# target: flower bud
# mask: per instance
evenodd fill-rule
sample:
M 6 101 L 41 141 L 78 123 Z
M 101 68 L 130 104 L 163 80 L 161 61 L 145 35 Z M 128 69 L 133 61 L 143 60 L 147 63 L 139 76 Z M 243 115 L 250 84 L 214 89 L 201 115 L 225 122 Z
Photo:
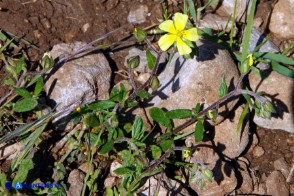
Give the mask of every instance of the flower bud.
M 158 89 L 160 85 L 160 81 L 158 80 L 157 76 L 153 76 L 150 82 L 150 87 L 151 85 L 152 90 L 157 90 Z
M 51 56 L 47 51 L 46 54 L 45 52 L 40 62 L 41 66 L 47 71 L 52 67 L 53 67 L 54 63 L 54 61 Z
M 140 62 L 140 58 L 137 54 L 137 56 L 129 57 L 131 58 L 127 59 L 127 63 L 128 67 L 133 69 L 139 66 Z

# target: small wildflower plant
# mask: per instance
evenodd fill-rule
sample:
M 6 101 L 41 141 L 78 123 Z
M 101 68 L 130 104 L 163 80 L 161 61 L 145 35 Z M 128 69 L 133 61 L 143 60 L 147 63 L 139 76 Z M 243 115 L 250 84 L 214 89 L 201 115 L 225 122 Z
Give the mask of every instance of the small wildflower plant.
M 191 47 L 193 47 L 192 41 L 195 42 L 199 40 L 199 36 L 196 27 L 185 30 L 186 25 L 188 20 L 188 15 L 180 13 L 175 13 L 174 18 L 173 20 L 167 20 L 163 22 L 159 25 L 159 28 L 164 31 L 168 33 L 164 35 L 159 39 L 158 44 L 161 49 L 161 50 L 166 51 L 173 45 L 175 44 L 177 48 L 180 55 L 186 55 L 191 53 L 192 51 Z

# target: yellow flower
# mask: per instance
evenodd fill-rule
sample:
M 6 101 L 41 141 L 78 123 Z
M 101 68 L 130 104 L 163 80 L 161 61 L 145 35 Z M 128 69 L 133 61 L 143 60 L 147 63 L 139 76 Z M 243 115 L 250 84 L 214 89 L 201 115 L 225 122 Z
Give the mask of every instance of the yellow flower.
M 183 158 L 188 158 L 190 155 L 190 150 L 188 149 L 184 149 L 183 152 Z
M 169 47 L 175 43 L 176 43 L 177 48 L 180 55 L 190 54 L 192 50 L 191 49 L 186 42 L 194 41 L 195 43 L 199 38 L 199 36 L 196 28 L 193 28 L 186 30 L 185 29 L 186 24 L 188 20 L 188 15 L 183 14 L 179 13 L 175 13 L 174 20 L 167 20 L 163 22 L 159 25 L 159 28 L 164 31 L 168 32 L 168 33 L 164 35 L 159 39 L 158 43 L 161 50 L 166 51 Z
M 81 112 L 81 107 L 77 107 L 76 110 L 77 112 Z
M 253 54 L 251 52 L 247 57 L 247 64 L 250 68 L 252 66 L 254 62 L 253 58 Z

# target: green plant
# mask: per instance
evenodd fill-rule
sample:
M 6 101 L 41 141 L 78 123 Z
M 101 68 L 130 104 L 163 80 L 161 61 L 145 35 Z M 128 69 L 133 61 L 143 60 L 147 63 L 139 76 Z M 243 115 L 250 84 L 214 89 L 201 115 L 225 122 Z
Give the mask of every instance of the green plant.
M 113 171 L 119 178 L 119 183 L 104 190 L 107 195 L 132 195 L 141 191 L 142 187 L 150 176 L 164 173 L 170 165 L 180 168 L 184 167 L 189 173 L 189 181 L 195 183 L 201 188 L 213 180 L 213 172 L 198 160 L 191 159 L 191 155 L 196 149 L 186 147 L 181 141 L 186 136 L 194 134 L 195 142 L 201 142 L 205 136 L 205 120 L 215 121 L 218 114 L 218 107 L 227 102 L 233 97 L 244 96 L 247 102 L 240 117 L 236 132 L 240 132 L 244 118 L 250 109 L 254 109 L 256 114 L 264 118 L 270 118 L 275 109 L 270 101 L 262 94 L 250 91 L 245 86 L 241 86 L 242 81 L 250 71 L 259 72 L 258 68 L 254 66 L 258 61 L 270 64 L 273 70 L 293 78 L 293 71 L 281 64 L 294 65 L 294 61 L 281 54 L 264 53 L 258 52 L 258 47 L 250 54 L 248 54 L 248 47 L 255 8 L 256 0 L 252 2 L 251 10 L 243 40 L 241 55 L 233 50 L 233 34 L 230 32 L 230 41 L 227 45 L 236 59 L 241 74 L 234 90 L 229 91 L 224 77 L 220 78 L 221 82 L 218 93 L 219 99 L 205 109 L 200 103 L 195 103 L 195 107 L 190 109 L 181 109 L 166 111 L 160 108 L 154 107 L 148 111 L 155 124 L 151 131 L 147 129 L 142 117 L 137 116 L 132 119 L 126 118 L 126 110 L 134 107 L 152 96 L 148 88 L 155 90 L 161 85 L 157 77 L 160 56 L 172 45 L 176 44 L 180 54 L 188 58 L 192 57 L 196 46 L 191 41 L 198 41 L 198 33 L 219 43 L 226 43 L 220 38 L 226 33 L 220 32 L 215 35 L 209 30 L 202 32 L 196 30 L 195 24 L 200 20 L 200 12 L 217 1 L 210 0 L 206 6 L 196 9 L 192 1 L 184 0 L 184 14 L 176 13 L 174 21 L 168 19 L 171 15 L 165 10 L 165 21 L 160 24 L 158 29 L 147 32 L 141 28 L 135 27 L 133 34 L 139 43 L 144 43 L 148 48 L 146 55 L 150 76 L 144 84 L 137 86 L 134 80 L 133 71 L 140 64 L 140 59 L 137 55 L 127 60 L 128 66 L 129 81 L 132 87 L 132 91 L 127 91 L 124 85 L 113 87 L 108 100 L 100 100 L 84 104 L 71 111 L 70 115 L 74 128 L 68 132 L 61 141 L 54 145 L 51 152 L 58 157 L 50 168 L 53 172 L 52 179 L 56 182 L 63 182 L 70 171 L 69 165 L 75 162 L 83 162 L 87 164 L 87 169 L 82 191 L 82 195 L 99 193 L 99 181 L 106 178 L 110 165 L 114 162 L 118 162 L 122 165 Z M 32 151 L 37 147 L 47 153 L 47 149 L 41 145 L 43 141 L 40 136 L 50 121 L 56 116 L 65 111 L 57 112 L 53 109 L 44 116 L 41 111 L 41 99 L 44 82 L 43 75 L 55 65 L 49 54 L 45 53 L 39 64 L 41 71 L 30 72 L 26 60 L 22 57 L 15 59 L 8 52 L 9 47 L 18 47 L 11 38 L 0 32 L 0 38 L 4 44 L 0 51 L 0 58 L 8 73 L 4 83 L 10 88 L 9 93 L 0 100 L 1 122 L 4 118 L 13 119 L 26 125 L 18 126 L 2 125 L 0 132 L 5 128 L 14 130 L 1 138 L 0 143 L 19 136 L 25 147 L 13 162 L 7 175 L 0 173 L 0 182 L 1 186 L 15 173 L 13 183 L 30 179 L 29 172 L 36 169 L 34 159 L 38 155 Z M 100 41 L 123 28 L 119 28 L 89 43 L 79 50 L 61 59 L 59 63 L 64 62 L 78 54 L 87 50 L 91 45 Z M 43 190 L 35 189 L 30 191 L 37 194 L 65 195 L 68 187 L 63 183 L 61 188 Z M 158 43 L 160 50 L 152 44 L 149 38 L 149 34 L 161 34 L 165 31 L 169 33 L 160 38 Z M 22 114 L 38 115 L 38 119 L 32 122 L 24 118 Z M 183 128 L 195 123 L 195 129 L 184 133 L 180 133 Z M 172 122 L 177 119 L 187 119 L 185 123 L 177 127 Z M 98 48 L 110 48 L 117 43 L 99 46 Z M 170 59 L 176 49 L 174 46 L 170 54 Z M 235 24 L 235 13 L 231 21 Z M 189 13 L 194 21 L 189 21 Z M 189 30 L 184 30 L 187 22 Z M 180 152 L 182 156 L 178 156 L 176 152 Z M 37 178 L 33 182 L 42 181 Z M 0 188 L 1 192 L 8 192 Z M 180 24 L 180 28 L 174 27 Z

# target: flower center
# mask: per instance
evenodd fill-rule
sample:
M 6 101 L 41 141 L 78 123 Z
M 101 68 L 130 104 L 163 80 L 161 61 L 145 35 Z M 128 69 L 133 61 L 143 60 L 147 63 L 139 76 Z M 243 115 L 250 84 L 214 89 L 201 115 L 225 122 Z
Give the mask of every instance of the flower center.
M 177 30 L 177 36 L 181 38 L 182 38 L 184 33 L 182 32 L 184 31 L 181 31 Z

